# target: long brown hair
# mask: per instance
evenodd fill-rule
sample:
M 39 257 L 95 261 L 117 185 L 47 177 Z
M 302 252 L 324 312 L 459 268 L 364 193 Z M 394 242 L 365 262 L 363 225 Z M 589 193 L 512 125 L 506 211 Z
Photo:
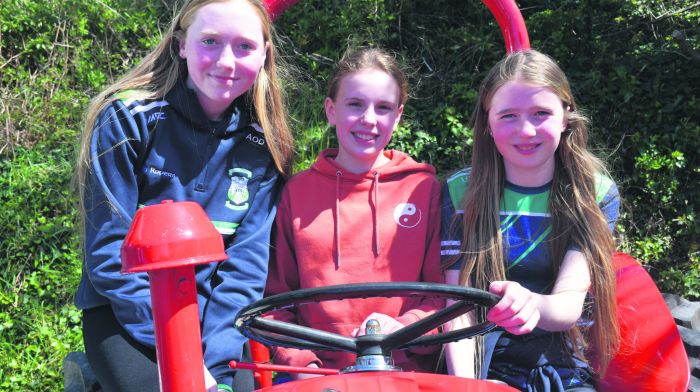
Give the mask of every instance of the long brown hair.
M 505 173 L 503 159 L 490 135 L 488 112 L 494 93 L 507 82 L 516 81 L 546 87 L 560 97 L 568 123 L 555 154 L 555 168 L 548 208 L 552 218 L 552 236 L 549 242 L 555 276 L 567 250 L 574 244 L 587 258 L 591 279 L 591 292 L 594 302 L 592 311 L 594 323 L 587 335 L 597 344 L 601 374 L 619 347 L 619 328 L 616 317 L 615 272 L 612 258 L 615 244 L 606 219 L 599 207 L 595 195 L 596 176 L 608 174 L 602 162 L 587 150 L 588 134 L 588 119 L 578 110 L 566 76 L 553 59 L 535 50 L 529 50 L 508 55 L 493 67 L 480 87 L 479 96 L 472 118 L 474 131 L 471 175 L 468 189 L 463 201 L 464 205 L 462 251 L 459 258 L 465 262 L 460 275 L 460 284 L 466 284 L 469 278 L 475 287 L 487 290 L 491 281 L 506 279 L 505 264 L 499 212 L 505 181 Z M 567 333 L 574 343 L 574 347 L 585 346 L 579 328 L 575 326 Z
M 88 107 L 77 165 L 77 185 L 80 191 L 81 211 L 87 174 L 91 167 L 90 156 L 90 143 L 99 113 L 112 102 L 117 99 L 116 94 L 129 89 L 131 97 L 139 99 L 153 99 L 165 96 L 174 86 L 186 68 L 185 60 L 179 57 L 179 42 L 184 39 L 188 28 L 192 23 L 197 11 L 202 7 L 211 3 L 229 1 L 247 1 L 257 12 L 263 25 L 263 40 L 268 43 L 265 63 L 248 93 L 254 108 L 256 117 L 264 132 L 267 144 L 278 171 L 287 176 L 291 174 L 291 166 L 293 151 L 293 139 L 289 125 L 281 82 L 278 73 L 278 62 L 274 42 L 274 31 L 269 16 L 260 0 L 191 0 L 186 2 L 175 17 L 160 43 L 133 68 L 118 80 L 92 99 Z

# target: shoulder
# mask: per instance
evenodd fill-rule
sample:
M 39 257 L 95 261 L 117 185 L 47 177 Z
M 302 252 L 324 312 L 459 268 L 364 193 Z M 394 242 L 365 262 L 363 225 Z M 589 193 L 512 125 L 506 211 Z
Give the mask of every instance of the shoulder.
M 605 174 L 601 173 L 597 173 L 595 177 L 595 196 L 596 202 L 601 203 L 605 199 L 612 197 L 619 197 L 618 189 L 614 181 L 610 177 Z
M 471 167 L 466 167 L 453 173 L 446 178 L 446 184 L 450 184 L 459 185 L 466 187 L 468 183 L 471 173 Z
M 103 114 L 107 114 L 112 116 L 116 116 L 121 119 L 128 119 L 132 118 L 145 117 L 146 122 L 152 122 L 156 120 L 162 120 L 166 118 L 164 114 L 159 115 L 156 113 L 162 113 L 164 109 L 170 105 L 168 101 L 164 98 L 156 99 L 149 99 L 143 98 L 143 94 L 137 91 L 127 90 L 115 94 L 111 99 L 111 102 L 103 109 Z
M 145 143 L 149 140 L 151 131 L 159 124 L 163 124 L 168 115 L 163 109 L 170 105 L 163 99 L 140 99 L 138 92 L 123 91 L 109 98 L 109 102 L 101 109 L 94 123 L 94 131 L 93 142 L 98 144 L 93 148 L 102 149 L 108 149 L 123 143 Z
M 463 198 L 467 190 L 470 176 L 471 174 L 471 167 L 467 167 L 453 173 L 447 177 L 443 191 L 447 193 L 455 209 Z
M 303 189 L 310 184 L 310 182 L 314 180 L 314 177 L 318 175 L 310 169 L 306 169 L 295 174 L 285 182 L 284 189 L 284 193 L 298 192 Z

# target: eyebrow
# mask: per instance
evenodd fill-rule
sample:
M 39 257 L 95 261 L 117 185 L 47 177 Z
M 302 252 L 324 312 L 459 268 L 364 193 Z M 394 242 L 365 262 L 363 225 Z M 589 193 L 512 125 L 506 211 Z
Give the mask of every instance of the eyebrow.
M 531 109 L 552 111 L 554 109 L 548 106 L 538 105 L 534 105 L 529 107 L 528 106 L 527 110 L 533 110 Z M 496 115 L 511 112 L 519 110 L 515 108 L 505 108 L 495 113 Z
M 357 100 L 364 101 L 366 100 L 366 98 L 361 96 L 352 96 L 344 98 L 345 101 L 353 101 Z M 394 102 L 386 100 L 382 100 L 377 103 L 378 104 L 384 104 L 400 106 L 400 102 Z
M 511 112 L 516 110 L 517 109 L 509 108 L 505 108 L 493 114 L 499 115 L 505 113 Z
M 224 34 L 218 31 L 214 30 L 206 30 L 206 29 L 198 32 L 199 35 L 212 36 L 224 36 L 227 34 Z M 257 38 L 253 36 L 255 34 L 246 35 L 248 34 L 237 34 L 235 39 L 240 39 L 248 41 L 256 41 Z M 265 42 L 263 38 L 263 43 Z

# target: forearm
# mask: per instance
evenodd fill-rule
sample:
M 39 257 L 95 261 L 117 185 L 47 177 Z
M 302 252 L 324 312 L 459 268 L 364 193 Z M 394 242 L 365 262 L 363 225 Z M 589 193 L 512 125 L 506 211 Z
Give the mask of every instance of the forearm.
M 537 325 L 538 328 L 553 332 L 567 330 L 573 326 L 581 316 L 584 302 L 590 283 L 590 275 L 588 269 L 588 264 L 583 253 L 575 250 L 569 250 L 565 255 L 551 295 L 536 295 L 537 305 L 540 315 L 540 320 Z
M 230 384 L 233 372 L 228 366 L 228 362 L 233 359 L 240 359 L 241 351 L 245 339 L 234 327 L 235 317 L 242 308 L 261 298 L 263 294 L 268 269 L 269 255 L 270 233 L 276 210 L 276 178 L 272 178 L 261 184 L 256 194 L 251 201 L 250 210 L 237 229 L 234 242 L 225 250 L 229 258 L 219 264 L 212 282 L 217 282 L 213 288 L 202 316 L 202 336 L 204 348 L 204 361 L 218 383 Z
M 566 291 L 555 294 L 547 295 L 537 295 L 538 307 L 540 315 L 540 319 L 537 325 L 538 328 L 551 332 L 564 331 L 573 327 L 582 314 L 583 302 L 585 298 L 585 292 L 573 291 Z

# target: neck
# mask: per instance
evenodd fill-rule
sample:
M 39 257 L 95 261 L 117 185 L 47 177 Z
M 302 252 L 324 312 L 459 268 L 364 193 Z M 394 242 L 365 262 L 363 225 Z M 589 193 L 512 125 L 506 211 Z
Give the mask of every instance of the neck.
M 204 113 L 209 120 L 214 121 L 218 121 L 222 119 L 225 111 L 235 99 L 230 99 L 214 100 L 207 96 L 198 89 L 196 87 L 188 75 L 187 86 L 191 89 L 195 91 L 199 103 Z
M 350 157 L 341 150 L 335 158 L 334 160 L 342 167 L 349 172 L 356 174 L 367 173 L 388 163 L 391 160 L 385 154 L 383 150 L 376 156 L 374 160 L 361 160 Z
M 513 172 L 513 171 L 506 170 L 506 180 L 511 183 L 518 186 L 534 188 L 548 184 L 553 180 L 554 172 L 553 167 L 551 171 L 543 172 L 535 172 L 535 173 L 524 171 L 525 172 L 517 171 Z

